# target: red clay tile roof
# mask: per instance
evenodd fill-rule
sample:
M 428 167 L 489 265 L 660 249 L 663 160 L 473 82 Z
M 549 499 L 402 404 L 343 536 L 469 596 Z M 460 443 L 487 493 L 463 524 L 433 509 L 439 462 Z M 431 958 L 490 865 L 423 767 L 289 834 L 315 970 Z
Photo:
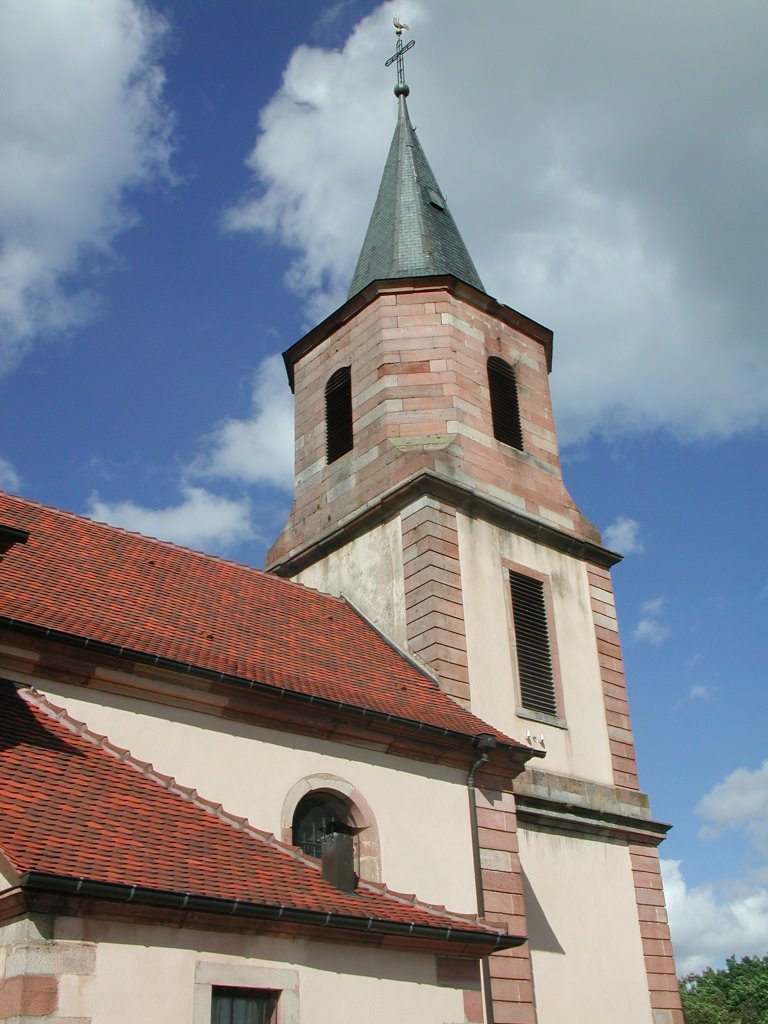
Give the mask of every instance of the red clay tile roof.
M 441 691 L 434 681 L 400 655 L 346 602 L 254 569 L 118 529 L 0 492 L 0 524 L 30 532 L 28 543 L 13 545 L 0 562 L 0 618 L 76 636 L 234 677 L 374 711 L 469 736 L 490 732 L 509 745 L 523 747 L 459 706 Z
M 0 850 L 20 876 L 29 871 L 68 878 L 261 905 L 454 931 L 508 944 L 504 930 L 486 925 L 472 915 L 456 915 L 362 881 L 354 894 L 341 892 L 323 878 L 319 867 L 295 848 L 284 845 L 164 777 L 93 734 L 37 693 L 0 679 Z

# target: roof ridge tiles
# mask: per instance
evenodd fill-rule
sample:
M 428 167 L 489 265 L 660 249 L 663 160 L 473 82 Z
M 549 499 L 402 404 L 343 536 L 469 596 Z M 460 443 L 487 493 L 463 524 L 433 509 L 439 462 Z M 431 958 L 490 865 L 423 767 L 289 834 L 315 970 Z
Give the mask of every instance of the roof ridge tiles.
M 128 750 L 112 743 L 108 738 L 89 729 L 87 724 L 76 719 L 65 709 L 55 704 L 44 694 L 30 686 L 17 686 L 17 693 L 26 703 L 30 704 L 84 741 L 98 748 L 109 756 L 204 812 L 210 814 L 230 827 L 246 833 L 266 846 L 272 848 L 320 874 L 321 869 L 317 861 L 305 855 L 299 847 L 281 841 L 275 835 L 256 828 L 247 818 L 227 811 L 221 803 L 201 797 L 196 789 L 183 786 L 173 778 L 157 771 L 152 764 L 138 759 Z M 490 922 L 474 914 L 459 913 L 418 899 L 415 894 L 404 894 L 390 888 L 385 884 L 359 878 L 358 887 L 381 895 L 395 902 L 411 906 L 425 913 L 446 919 L 479 926 L 502 935 L 507 933 L 506 927 L 497 922 Z

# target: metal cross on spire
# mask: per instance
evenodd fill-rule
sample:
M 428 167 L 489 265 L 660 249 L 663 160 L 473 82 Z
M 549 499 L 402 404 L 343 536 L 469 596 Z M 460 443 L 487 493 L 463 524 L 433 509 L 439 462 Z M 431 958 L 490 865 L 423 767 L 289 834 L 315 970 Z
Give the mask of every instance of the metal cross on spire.
M 408 96 L 410 91 L 404 79 L 404 64 L 403 55 L 415 45 L 415 40 L 410 40 L 405 46 L 402 41 L 402 34 L 403 30 L 408 30 L 409 26 L 400 22 L 398 17 L 394 17 L 393 20 L 397 37 L 396 52 L 386 61 L 385 66 L 389 67 L 393 62 L 397 61 L 397 70 L 398 80 L 394 90 L 396 97 L 401 95 Z

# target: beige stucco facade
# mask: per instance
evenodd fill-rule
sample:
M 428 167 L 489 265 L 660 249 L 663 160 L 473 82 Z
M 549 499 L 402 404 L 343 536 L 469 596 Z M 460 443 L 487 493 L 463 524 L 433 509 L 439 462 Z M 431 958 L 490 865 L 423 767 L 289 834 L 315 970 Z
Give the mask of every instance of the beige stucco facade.
M 400 516 L 395 516 L 388 521 L 356 537 L 331 556 L 317 561 L 296 576 L 297 581 L 322 592 L 351 599 L 361 612 L 395 643 L 404 648 L 407 644 L 401 523 Z
M 56 981 L 56 1012 L 46 1018 L 69 1024 L 148 1024 L 210 1024 L 211 989 L 215 985 L 277 990 L 281 993 L 278 1004 L 280 1024 L 324 1024 L 328 1022 L 388 1024 L 394 1019 L 441 1024 L 464 1019 L 463 989 L 439 982 L 436 956 L 364 946 L 253 935 L 231 934 L 139 923 L 109 921 L 96 918 L 41 917 L 20 921 L 0 929 L 0 977 L 7 981 L 23 974 Z
M 626 926 L 638 917 L 627 845 L 598 837 L 565 835 L 545 830 L 520 829 L 520 856 L 525 878 L 529 932 L 538 1024 L 620 1021 L 624 1024 L 648 1024 L 652 1015 L 639 929 Z
M 544 735 L 545 769 L 611 785 L 613 778 L 598 659 L 585 565 L 581 560 L 479 519 L 459 513 L 457 517 L 472 705 L 475 713 L 520 739 L 529 731 L 536 737 Z M 520 708 L 517 671 L 514 655 L 508 573 L 511 566 L 541 577 L 551 602 L 550 640 L 559 682 L 560 724 L 533 716 Z
M 608 785 L 614 781 L 587 575 L 584 561 L 460 511 L 456 516 L 472 712 L 516 738 L 523 739 L 529 731 L 538 738 L 543 734 L 547 769 Z M 401 516 L 397 516 L 352 540 L 348 545 L 308 567 L 296 579 L 320 591 L 347 597 L 380 629 L 407 651 Z M 557 722 L 532 716 L 520 707 L 511 624 L 508 569 L 515 566 L 543 577 L 552 605 L 551 637 L 555 651 L 562 713 Z

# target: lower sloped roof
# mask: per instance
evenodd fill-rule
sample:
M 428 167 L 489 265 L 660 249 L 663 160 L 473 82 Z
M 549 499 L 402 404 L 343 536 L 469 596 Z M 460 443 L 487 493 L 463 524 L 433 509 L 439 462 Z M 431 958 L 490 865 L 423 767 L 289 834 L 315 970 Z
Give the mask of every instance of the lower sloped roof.
M 158 903 L 158 894 L 175 894 L 186 899 L 177 903 L 231 914 L 235 907 L 278 908 L 286 921 L 301 920 L 305 923 L 368 922 L 369 930 L 401 925 L 414 934 L 501 948 L 520 941 L 470 915 L 457 915 L 363 881 L 352 894 L 341 892 L 324 879 L 318 865 L 295 848 L 287 846 L 169 779 L 89 731 L 37 693 L 0 680 L 0 852 L 25 884 L 40 888 L 48 884 L 61 892 L 64 881 L 82 895 L 98 893 L 104 898 L 120 889 L 138 892 L 137 899 Z M 256 766 L 253 785 L 260 783 Z

